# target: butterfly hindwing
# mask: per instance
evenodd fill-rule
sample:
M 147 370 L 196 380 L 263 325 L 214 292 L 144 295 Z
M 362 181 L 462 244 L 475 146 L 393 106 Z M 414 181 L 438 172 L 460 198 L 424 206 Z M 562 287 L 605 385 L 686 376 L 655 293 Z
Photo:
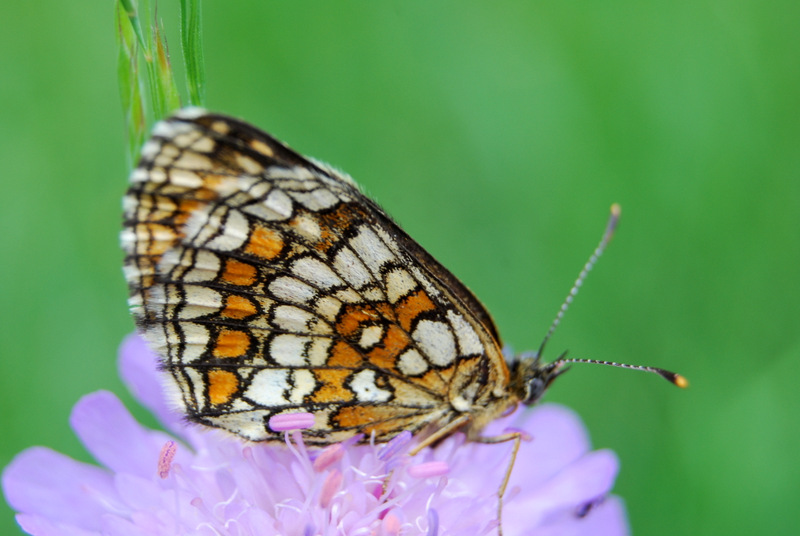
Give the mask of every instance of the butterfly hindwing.
M 123 240 L 132 307 L 141 330 L 161 356 L 182 406 L 190 420 L 225 429 L 254 441 L 280 438 L 266 424 L 273 414 L 302 411 L 314 413 L 316 426 L 307 431 L 309 443 L 329 443 L 363 432 L 384 441 L 402 430 L 418 431 L 430 423 L 442 424 L 499 396 L 508 379 L 508 370 L 500 355 L 496 331 L 488 314 L 471 292 L 399 228 L 375 203 L 362 195 L 350 177 L 300 155 L 253 126 L 227 117 L 189 108 L 157 125 L 145 146 L 126 198 Z

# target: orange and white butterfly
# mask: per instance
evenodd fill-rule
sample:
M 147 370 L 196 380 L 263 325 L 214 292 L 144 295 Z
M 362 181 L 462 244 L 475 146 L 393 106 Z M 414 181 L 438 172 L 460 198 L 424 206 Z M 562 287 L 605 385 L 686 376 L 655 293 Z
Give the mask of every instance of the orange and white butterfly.
M 428 445 L 460 428 L 470 439 L 490 442 L 519 440 L 519 433 L 484 439 L 479 432 L 489 422 L 519 403 L 533 404 L 570 360 L 542 363 L 538 356 L 505 361 L 498 332 L 485 308 L 469 290 L 410 237 L 344 173 L 299 154 L 257 128 L 229 117 L 190 107 L 157 124 L 144 147 L 124 202 L 123 246 L 131 306 L 140 330 L 159 354 L 180 406 L 191 421 L 222 429 L 252 441 L 282 440 L 283 435 L 268 426 L 273 416 L 301 412 L 313 414 L 314 424 L 303 433 L 307 444 L 330 444 L 362 433 L 367 441 L 385 442 L 405 429 L 426 438 L 421 445 Z M 657 372 L 679 386 L 685 379 L 663 370 L 639 367 Z M 610 236 L 615 216 L 599 249 Z

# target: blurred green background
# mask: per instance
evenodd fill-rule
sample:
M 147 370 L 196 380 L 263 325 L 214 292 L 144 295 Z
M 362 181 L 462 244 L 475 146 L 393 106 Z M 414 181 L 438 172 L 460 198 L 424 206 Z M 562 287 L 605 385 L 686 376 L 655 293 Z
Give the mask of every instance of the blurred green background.
M 575 366 L 546 396 L 575 408 L 584 418 L 596 446 L 615 449 L 623 463 L 615 491 L 626 500 L 634 534 L 797 534 L 800 481 L 797 378 L 800 374 L 800 306 L 797 280 L 800 252 L 800 4 L 795 1 L 447 2 L 426 0 L 397 2 L 209 2 L 204 6 L 209 108 L 248 119 L 302 151 L 346 170 L 420 242 L 476 292 L 493 313 L 506 341 L 519 350 L 535 348 L 602 230 L 611 202 L 623 205 L 620 231 L 549 346 L 549 358 L 568 348 L 573 356 L 662 366 L 685 373 L 692 386 L 683 392 L 654 377 L 601 367 Z M 132 403 L 116 374 L 115 347 L 131 329 L 117 238 L 127 169 L 118 91 L 112 2 L 9 2 L 0 16 L 0 204 L 0 398 L 0 465 L 29 445 L 46 445 L 83 460 L 90 459 L 67 425 L 70 408 L 82 394 L 108 388 Z M 165 1 L 158 8 L 171 32 L 176 26 L 177 2 Z M 3 505 L 0 533 L 16 533 L 12 512 Z M 173 55 L 178 53 L 177 34 L 171 33 Z

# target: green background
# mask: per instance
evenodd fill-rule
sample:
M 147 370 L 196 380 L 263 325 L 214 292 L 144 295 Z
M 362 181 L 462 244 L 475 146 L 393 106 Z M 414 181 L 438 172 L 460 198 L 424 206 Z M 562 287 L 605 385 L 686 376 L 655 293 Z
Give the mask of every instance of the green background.
M 365 2 L 208 2 L 204 9 L 209 108 L 246 118 L 306 153 L 345 169 L 421 243 L 477 293 L 492 312 L 507 343 L 520 350 L 535 348 L 602 230 L 611 202 L 623 205 L 620 232 L 549 345 L 549 358 L 568 348 L 574 356 L 663 366 L 686 374 L 692 386 L 683 392 L 654 377 L 601 367 L 575 366 L 546 396 L 575 408 L 587 423 L 595 446 L 615 449 L 623 464 L 615 490 L 626 500 L 634 534 L 797 534 L 800 481 L 797 379 L 800 375 L 798 272 L 800 254 L 800 4 L 796 1 L 443 2 L 439 1 Z M 115 348 L 131 327 L 117 241 L 127 171 L 123 125 L 117 90 L 112 2 L 5 3 L 0 18 L 0 285 L 0 465 L 28 446 L 43 444 L 85 460 L 90 459 L 66 424 L 71 407 L 82 394 L 109 388 L 131 402 L 116 374 Z M 158 7 L 170 29 L 176 28 L 176 3 L 165 1 Z M 14 533 L 12 512 L 3 505 L 0 533 Z

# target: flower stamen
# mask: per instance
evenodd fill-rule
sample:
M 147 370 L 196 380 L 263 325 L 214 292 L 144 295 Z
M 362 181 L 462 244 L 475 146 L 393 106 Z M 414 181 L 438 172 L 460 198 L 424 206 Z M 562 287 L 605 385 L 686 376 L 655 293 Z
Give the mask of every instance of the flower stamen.
M 336 443 L 327 447 L 318 453 L 312 464 L 313 468 L 316 472 L 321 472 L 333 464 L 341 460 L 344 455 L 345 450 L 341 443 Z
M 441 476 L 448 474 L 450 470 L 448 463 L 444 461 L 430 461 L 407 467 L 407 473 L 412 477 L 422 479 Z
M 299 413 L 293 413 L 273 415 L 269 420 L 268 424 L 270 429 L 276 432 L 307 429 L 314 426 L 314 415 L 306 412 L 301 412 Z
M 169 440 L 164 444 L 160 452 L 158 460 L 158 474 L 161 479 L 166 479 L 169 475 L 173 459 L 177 451 L 177 442 Z
M 323 483 L 319 498 L 320 504 L 323 508 L 328 508 L 331 501 L 340 488 L 343 480 L 343 474 L 338 470 L 334 468 L 328 475 Z

